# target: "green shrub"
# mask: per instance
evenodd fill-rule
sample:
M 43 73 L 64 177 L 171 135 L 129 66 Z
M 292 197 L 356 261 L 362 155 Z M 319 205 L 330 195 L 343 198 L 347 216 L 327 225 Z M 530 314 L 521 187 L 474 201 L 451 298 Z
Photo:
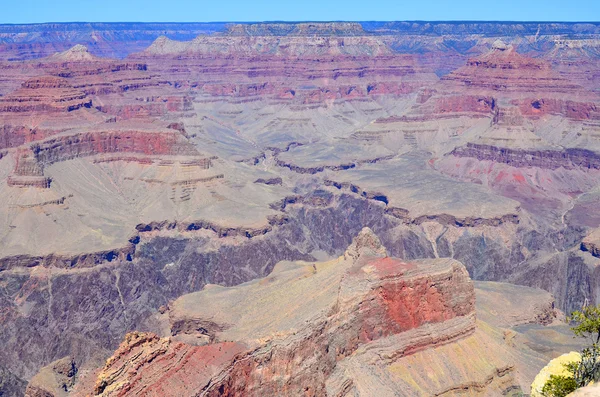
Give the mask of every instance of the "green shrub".
M 544 385 L 542 390 L 542 394 L 546 397 L 564 397 L 577 389 L 577 384 L 574 378 L 569 376 L 557 375 L 551 375 L 548 381 Z

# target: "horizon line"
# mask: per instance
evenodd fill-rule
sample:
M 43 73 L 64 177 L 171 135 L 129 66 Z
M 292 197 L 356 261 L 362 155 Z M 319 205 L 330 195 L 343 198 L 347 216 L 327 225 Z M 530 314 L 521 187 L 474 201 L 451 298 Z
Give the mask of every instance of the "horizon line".
M 27 26 L 57 24 L 131 24 L 261 24 L 284 23 L 290 24 L 309 23 L 341 23 L 345 22 L 352 23 L 397 23 L 401 22 L 414 23 L 500 23 L 509 24 L 513 23 L 530 24 L 585 24 L 600 25 L 600 21 L 568 21 L 550 20 L 546 21 L 542 20 L 466 20 L 427 20 L 416 19 L 412 20 L 324 20 L 320 21 L 312 20 L 275 20 L 253 21 L 188 21 L 184 22 L 170 21 L 73 21 L 64 21 L 56 22 L 52 21 L 42 22 L 0 22 L 0 26 L 19 26 L 23 25 Z

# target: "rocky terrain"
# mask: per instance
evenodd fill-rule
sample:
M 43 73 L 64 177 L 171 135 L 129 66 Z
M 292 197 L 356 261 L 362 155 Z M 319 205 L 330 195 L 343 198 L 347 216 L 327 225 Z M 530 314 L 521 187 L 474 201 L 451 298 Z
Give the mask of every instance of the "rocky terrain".
M 401 389 L 405 395 L 452 395 L 454 389 L 473 394 L 517 395 L 531 380 L 530 366 L 543 362 L 543 355 L 527 347 L 522 339 L 529 337 L 532 331 L 516 331 L 515 327 L 524 324 L 547 326 L 555 320 L 556 313 L 551 296 L 539 290 L 485 282 L 475 289 L 463 265 L 452 259 L 431 259 L 405 262 L 388 256 L 378 237 L 365 227 L 341 257 L 327 262 L 280 262 L 268 277 L 234 287 L 206 286 L 202 291 L 180 297 L 156 316 L 156 333 L 130 332 L 103 367 L 87 371 L 74 386 L 71 382 L 64 388 L 74 395 L 312 395 L 397 395 Z M 70 358 L 53 364 L 53 379 L 48 374 L 44 384 L 39 373 L 29 384 L 28 396 L 70 381 L 58 369 Z M 492 314 L 506 300 L 515 302 L 501 310 L 506 317 L 501 319 Z M 446 365 L 451 361 L 452 371 L 434 374 L 435 365 Z M 515 292 L 528 299 L 529 307 L 514 301 Z M 548 326 L 547 332 L 558 334 L 565 326 Z M 307 297 L 299 303 L 297 293 Z M 500 327 L 506 327 L 502 340 Z M 414 369 L 408 372 L 400 370 L 407 367 Z M 425 373 L 416 369 L 428 367 Z M 471 361 L 475 353 L 478 361 Z
M 477 23 L 332 23 L 192 24 L 88 24 L 0 26 L 0 325 L 0 395 L 162 395 L 176 389 L 178 395 L 375 395 L 458 395 L 491 395 L 527 392 L 535 374 L 551 359 L 578 348 L 560 315 L 599 301 L 600 216 L 596 210 L 600 200 L 600 109 L 599 84 L 600 31 L 599 24 Z

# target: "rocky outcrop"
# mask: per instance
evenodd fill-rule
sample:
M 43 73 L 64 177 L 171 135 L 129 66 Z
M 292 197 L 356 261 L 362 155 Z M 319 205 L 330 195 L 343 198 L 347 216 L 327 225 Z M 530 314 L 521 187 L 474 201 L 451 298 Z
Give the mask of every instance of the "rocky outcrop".
M 92 267 L 103 263 L 117 261 L 131 261 L 135 253 L 135 244 L 129 243 L 121 248 L 98 252 L 91 252 L 79 255 L 59 254 L 53 254 L 45 256 L 18 255 L 14 256 L 5 256 L 0 259 L 0 271 L 24 267 L 35 267 L 39 266 L 48 268 L 52 267 L 57 268 L 81 268 Z M 135 241 L 139 241 L 136 237 L 131 237 Z
M 228 227 L 212 222 L 203 220 L 187 221 L 157 221 L 145 224 L 138 224 L 134 233 L 130 236 L 129 240 L 123 247 L 99 252 L 90 252 L 78 255 L 60 254 L 52 254 L 44 256 L 19 255 L 13 256 L 5 256 L 0 259 L 0 271 L 23 267 L 32 267 L 77 268 L 87 268 L 111 262 L 131 262 L 136 254 L 136 247 L 144 233 L 173 230 L 184 232 L 207 230 L 213 232 L 218 238 L 233 237 L 244 237 L 248 239 L 264 235 L 270 232 L 276 227 L 286 223 L 290 220 L 284 215 L 269 217 L 265 226 L 256 228 Z M 63 198 L 54 204 L 63 204 L 65 199 Z
M 266 178 L 260 178 L 254 181 L 254 183 L 260 183 L 268 185 L 281 185 L 282 183 L 282 179 L 279 177 L 273 177 L 275 178 L 270 178 L 264 179 Z
M 177 342 L 169 338 L 158 338 L 155 334 L 134 332 L 128 334 L 115 353 L 107 362 L 105 367 L 98 377 L 92 395 L 135 395 L 141 393 L 156 395 L 172 395 L 177 392 L 185 394 L 203 390 L 210 385 L 212 378 L 218 376 L 224 365 L 235 359 L 237 355 L 243 352 L 243 346 L 232 342 L 226 342 L 203 346 L 192 346 Z M 147 380 L 124 377 L 122 376 L 133 368 L 141 374 L 150 369 L 153 375 L 163 379 L 148 390 Z
M 148 131 L 129 129 L 108 129 L 103 130 L 51 138 L 41 142 L 32 144 L 31 148 L 37 161 L 44 166 L 70 159 L 106 153 L 137 153 L 149 155 L 192 155 L 197 153 L 181 136 L 179 132 L 166 130 L 162 131 Z
M 396 156 L 392 154 L 392 155 L 377 157 L 369 159 L 365 159 L 353 161 L 348 163 L 343 163 L 335 165 L 326 165 L 311 167 L 305 167 L 289 163 L 285 161 L 278 158 L 276 161 L 276 164 L 281 167 L 285 167 L 295 172 L 302 174 L 315 174 L 326 170 L 339 171 L 354 168 L 362 164 L 373 164 L 382 161 L 388 160 Z
M 497 226 L 506 223 L 519 224 L 519 214 L 506 214 L 499 217 L 492 218 L 470 217 L 461 218 L 448 214 L 439 214 L 423 215 L 416 217 L 412 217 L 409 210 L 402 208 L 389 205 L 389 200 L 384 194 L 377 192 L 372 192 L 366 191 L 356 185 L 346 182 L 338 182 L 327 179 L 324 184 L 328 186 L 333 186 L 341 190 L 348 190 L 367 199 L 382 202 L 386 204 L 385 213 L 399 219 L 404 223 L 408 225 L 418 225 L 431 221 L 436 222 L 442 225 L 448 225 L 460 227 Z
M 249 239 L 212 239 L 200 229 L 197 233 L 180 233 L 175 229 L 141 234 L 141 240 L 135 239 L 136 255 L 133 261 L 121 260 L 105 261 L 92 267 L 73 269 L 63 273 L 52 267 L 16 268 L 12 271 L 0 271 L 0 279 L 12 288 L 0 296 L 0 320 L 5 331 L 0 337 L 0 342 L 8 347 L 0 352 L 1 361 L 10 364 L 9 370 L 23 378 L 30 378 L 40 366 L 71 353 L 83 362 L 88 359 L 88 349 L 115 349 L 127 331 L 138 329 L 162 306 L 184 294 L 200 290 L 207 283 L 232 286 L 260 277 L 266 277 L 276 263 L 283 260 L 315 260 L 308 252 L 322 251 L 332 256 L 342 255 L 362 225 L 368 225 L 378 233 L 390 254 L 410 262 L 417 258 L 434 258 L 436 250 L 441 257 L 453 257 L 465 264 L 474 278 L 502 280 L 514 279 L 523 284 L 536 285 L 554 293 L 558 307 L 567 311 L 578 307 L 587 298 L 593 301 L 594 277 L 585 264 L 572 260 L 562 262 L 551 260 L 537 264 L 528 253 L 563 251 L 581 237 L 573 230 L 565 230 L 559 234 L 541 227 L 534 232 L 524 224 L 515 230 L 510 223 L 492 228 L 459 228 L 453 227 L 430 229 L 433 225 L 405 226 L 396 218 L 384 215 L 382 206 L 353 194 L 342 194 L 326 206 L 287 205 L 286 210 L 289 221 L 264 235 Z M 48 348 L 56 355 L 46 357 Z M 19 266 L 28 266 L 25 257 Z
M 545 168 L 554 170 L 561 167 L 567 169 L 600 169 L 600 157 L 596 152 L 584 149 L 569 148 L 562 150 L 528 150 L 497 147 L 473 143 L 467 143 L 467 145 L 462 147 L 457 148 L 450 153 L 457 157 L 471 157 L 480 160 L 488 160 L 516 167 L 532 167 Z
M 344 254 L 344 258 L 356 261 L 362 256 L 366 256 L 387 257 L 388 255 L 386 250 L 378 236 L 374 234 L 370 228 L 366 227 L 361 230 L 361 231 L 353 240 L 352 244 L 347 248 Z
M 582 388 L 578 389 L 574 392 L 570 394 L 569 393 L 569 397 L 592 397 L 600 395 L 600 385 L 596 384 L 592 384 Z
M 9 397 L 16 396 L 22 396 L 27 382 L 17 377 L 3 367 L 0 367 L 0 389 L 4 395 Z
M 284 216 L 273 216 L 268 219 L 268 224 L 261 228 L 226 227 L 212 222 L 201 220 L 180 222 L 172 221 L 154 222 L 147 224 L 140 224 L 136 226 L 137 231 L 141 233 L 155 231 L 177 229 L 181 231 L 209 230 L 214 232 L 219 237 L 241 236 L 250 238 L 263 235 L 273 230 L 274 227 L 285 223 L 289 220 Z
M 30 381 L 25 392 L 25 397 L 67 397 L 74 386 L 78 369 L 72 357 L 66 357 L 56 361 L 41 369 Z
M 476 291 L 476 305 L 479 319 L 492 325 L 504 328 L 509 328 L 526 324 L 540 324 L 546 326 L 560 319 L 563 315 L 555 306 L 555 299 L 550 293 L 537 289 L 503 283 L 484 281 L 475 281 Z M 498 310 L 499 306 L 503 310 Z
M 160 338 L 146 334 L 130 334 L 99 374 L 94 393 L 98 395 L 134 395 L 144 389 L 146 393 L 159 394 L 169 384 L 180 395 L 267 395 L 324 395 L 326 380 L 340 360 L 351 355 L 362 345 L 398 334 L 395 358 L 468 336 L 474 331 L 474 296 L 473 287 L 463 266 L 456 261 L 442 260 L 407 262 L 387 257 L 379 239 L 368 228 L 363 230 L 348 249 L 345 256 L 326 263 L 280 264 L 269 277 L 238 288 L 209 287 L 201 292 L 182 297 L 170 305 L 169 316 L 173 337 Z M 437 325 L 445 325 L 439 338 L 430 332 L 425 340 L 419 332 L 422 326 L 428 328 Z M 307 301 L 299 306 L 293 291 L 302 291 Z M 192 347 L 188 343 L 194 339 L 203 346 Z M 272 321 L 275 312 L 279 313 L 277 323 Z M 452 337 L 446 335 L 446 328 L 452 329 Z M 136 368 L 137 376 L 128 369 Z M 175 340 L 188 341 L 185 345 Z M 246 297 L 240 300 L 239 293 Z
M 600 258 L 600 229 L 595 229 L 585 237 L 582 241 L 580 245 L 580 249 L 585 252 L 588 252 L 595 257 Z
M 523 115 L 529 116 L 540 117 L 546 115 L 561 115 L 570 119 L 577 120 L 600 120 L 600 105 L 596 102 L 589 101 L 585 102 L 574 99 L 544 98 L 528 98 L 526 99 L 513 101 L 513 103 L 519 107 Z
M 288 205 L 301 204 L 308 206 L 315 207 L 326 207 L 333 203 L 334 198 L 332 194 L 325 190 L 316 190 L 310 194 L 304 195 L 300 195 L 288 196 L 281 200 L 277 202 L 271 204 L 271 208 L 279 210 L 284 211 Z
M 535 92 L 542 93 L 546 92 L 575 94 L 581 87 L 562 78 L 552 70 L 550 63 L 519 54 L 513 46 L 502 43 L 496 43 L 489 52 L 477 57 L 468 60 L 465 66 L 443 77 L 443 81 L 467 86 L 471 89 L 483 89 L 496 91 L 519 92 Z
M 59 77 L 49 76 L 43 76 L 30 79 L 23 83 L 21 88 L 9 95 L 0 98 L 0 112 L 11 113 L 38 112 L 68 112 L 82 108 L 92 108 L 92 102 L 85 93 L 76 89 L 65 79 Z
M 592 92 L 577 84 L 566 79 L 553 69 L 550 62 L 518 53 L 514 46 L 496 40 L 487 53 L 469 59 L 465 65 L 442 77 L 439 83 L 419 89 L 415 105 L 411 110 L 397 120 L 415 123 L 430 122 L 436 120 L 452 120 L 467 116 L 471 119 L 492 117 L 494 124 L 506 115 L 498 108 L 510 105 L 517 109 L 511 109 L 513 122 L 520 119 L 519 125 L 523 124 L 523 117 L 529 120 L 536 120 L 551 115 L 579 121 L 593 121 L 599 119 L 598 106 L 598 97 Z M 468 129 L 469 125 L 461 125 L 458 130 Z

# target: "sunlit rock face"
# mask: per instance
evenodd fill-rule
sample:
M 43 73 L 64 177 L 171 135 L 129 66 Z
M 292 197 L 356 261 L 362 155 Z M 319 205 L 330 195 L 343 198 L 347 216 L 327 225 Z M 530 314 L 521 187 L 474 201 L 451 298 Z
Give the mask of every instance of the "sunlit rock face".
M 94 392 L 103 395 L 135 394 L 150 387 L 152 394 L 170 393 L 176 386 L 180 395 L 191 395 L 200 392 L 207 395 L 262 395 L 266 394 L 293 395 L 323 395 L 326 391 L 326 383 L 338 364 L 365 346 L 385 340 L 398 357 L 468 337 L 475 330 L 474 289 L 463 266 L 455 261 L 445 259 L 407 262 L 387 256 L 379 239 L 370 229 L 364 228 L 343 256 L 328 262 L 288 262 L 278 264 L 269 276 L 240 286 L 228 288 L 210 285 L 200 292 L 183 296 L 171 304 L 164 316 L 168 336 L 161 339 L 151 334 L 130 334 L 98 375 Z M 162 374 L 168 371 L 176 374 L 165 384 L 159 375 L 154 381 L 143 374 Z M 127 375 L 134 366 L 144 379 Z M 172 354 L 181 355 L 183 360 L 170 360 Z M 212 352 L 211 358 L 206 362 L 208 352 Z
M 0 26 L 0 385 L 12 395 L 39 392 L 117 393 L 127 389 L 196 393 L 209 383 L 206 393 L 227 394 L 392 395 L 399 390 L 418 395 L 439 395 L 454 390 L 493 394 L 527 391 L 534 377 L 549 360 L 580 347 L 556 320 L 585 304 L 598 303 L 599 147 L 598 24 L 339 22 L 334 23 L 214 24 L 123 24 Z M 142 367 L 148 384 L 118 371 Z M 234 318 L 220 318 L 219 305 L 230 304 Z M 62 362 L 74 363 L 78 371 L 69 376 Z M 242 309 L 252 312 L 258 328 L 240 313 Z M 188 299 L 206 311 L 189 311 Z

